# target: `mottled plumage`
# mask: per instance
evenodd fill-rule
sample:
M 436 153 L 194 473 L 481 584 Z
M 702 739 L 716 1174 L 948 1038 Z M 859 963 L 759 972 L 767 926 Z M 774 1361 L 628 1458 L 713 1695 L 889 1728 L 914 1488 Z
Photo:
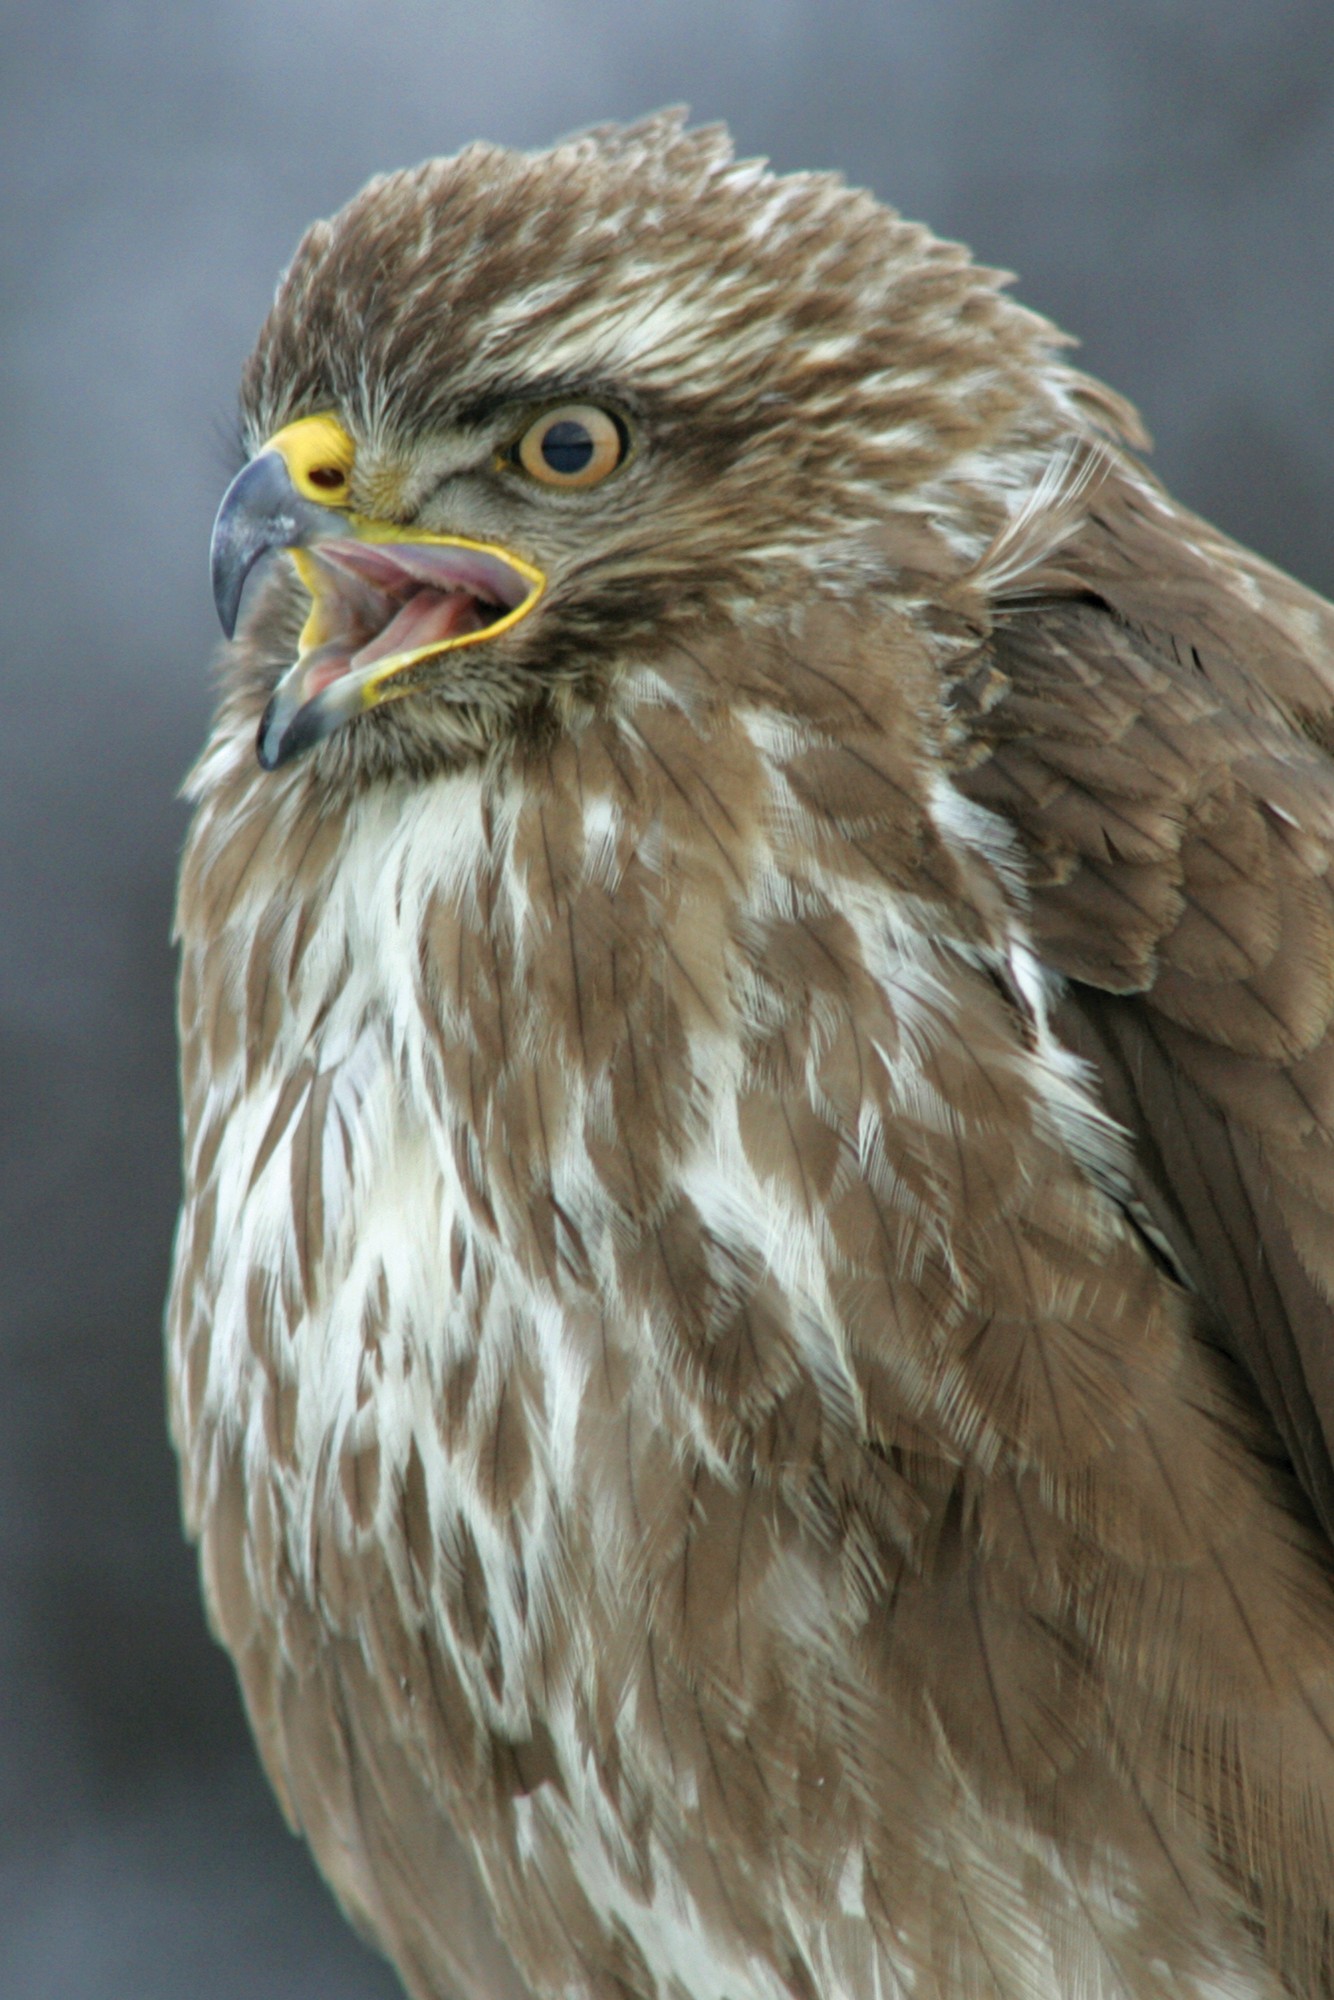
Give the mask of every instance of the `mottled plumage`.
M 527 158 L 484 147 L 376 182 L 299 248 L 244 378 L 248 468 L 220 517 L 218 570 L 233 599 L 256 548 L 300 547 L 251 585 L 203 761 L 179 897 L 186 1187 L 169 1318 L 174 1427 L 213 1620 L 233 1655 L 268 1774 L 348 1911 L 392 1957 L 412 1995 L 481 2000 L 982 2000 L 1267 2000 L 1334 1993 L 1334 1341 L 1334 908 L 1334 610 L 1175 505 L 1141 466 L 1135 418 L 965 254 L 835 181 L 733 164 L 724 135 L 661 118 Z M 624 459 L 603 482 L 560 491 L 513 454 L 546 410 L 609 412 Z M 360 694 L 349 649 L 385 623 L 383 588 L 448 639 Z M 493 604 L 457 579 L 481 560 L 513 591 Z

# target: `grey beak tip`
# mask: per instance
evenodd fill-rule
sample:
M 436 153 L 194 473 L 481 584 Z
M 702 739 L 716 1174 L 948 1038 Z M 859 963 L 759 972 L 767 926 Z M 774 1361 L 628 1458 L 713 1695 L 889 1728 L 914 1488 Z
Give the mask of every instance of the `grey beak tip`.
M 211 568 L 211 579 L 214 602 L 225 637 L 230 640 L 234 638 L 244 577 L 227 573 L 219 563 L 217 543 L 215 538 Z
M 256 757 L 261 768 L 267 772 L 275 771 L 309 750 L 335 731 L 345 717 L 336 704 L 317 696 L 293 708 L 291 696 L 280 689 L 270 699 L 262 715 L 256 736 Z
M 215 607 L 226 637 L 234 636 L 245 581 L 258 558 L 276 543 L 275 531 L 287 525 L 280 520 L 282 499 L 290 494 L 285 467 L 275 453 L 264 452 L 241 469 L 226 490 L 215 520 L 210 547 L 210 574 Z
M 266 771 L 272 771 L 278 768 L 283 760 L 282 730 L 274 727 L 275 701 L 271 699 L 266 706 L 260 721 L 256 742 L 256 756 L 260 767 Z
M 277 450 L 265 449 L 240 470 L 224 494 L 213 529 L 210 551 L 211 580 L 215 606 L 224 632 L 229 639 L 234 636 L 246 580 L 257 562 L 271 550 L 303 545 L 322 535 L 336 534 L 346 525 L 343 515 L 305 499 L 294 490 L 286 464 Z

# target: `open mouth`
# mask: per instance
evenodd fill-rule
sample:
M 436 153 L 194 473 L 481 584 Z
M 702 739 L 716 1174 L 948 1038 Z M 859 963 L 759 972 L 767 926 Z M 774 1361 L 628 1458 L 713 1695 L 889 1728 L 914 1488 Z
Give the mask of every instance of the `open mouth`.
M 333 537 L 291 547 L 288 551 L 313 600 L 294 663 L 280 682 L 260 727 L 259 756 L 264 768 L 273 768 L 356 714 L 409 691 L 421 677 L 414 669 L 448 650 L 498 635 L 529 612 L 545 588 L 542 573 L 505 550 L 456 538 L 384 541 Z
M 307 701 L 347 674 L 374 688 L 449 647 L 498 629 L 521 615 L 540 588 L 533 572 L 523 574 L 512 559 L 484 546 L 450 543 L 375 544 L 352 539 L 329 539 L 290 552 L 312 597 L 312 610 L 300 638 L 301 697 Z

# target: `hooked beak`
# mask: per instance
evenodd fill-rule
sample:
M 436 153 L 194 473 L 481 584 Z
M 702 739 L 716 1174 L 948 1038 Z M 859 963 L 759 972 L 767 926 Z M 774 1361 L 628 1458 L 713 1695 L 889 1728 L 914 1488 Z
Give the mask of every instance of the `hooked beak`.
M 233 635 L 246 579 L 261 557 L 273 550 L 288 551 L 313 600 L 294 661 L 281 678 L 261 720 L 256 753 L 263 768 L 273 770 L 363 712 L 408 692 L 422 680 L 421 667 L 449 650 L 495 637 L 528 614 L 545 589 L 545 575 L 525 560 L 499 546 L 373 521 L 320 501 L 318 492 L 345 490 L 352 443 L 332 417 L 310 417 L 284 428 L 234 479 L 219 508 L 210 551 L 214 598 L 225 633 Z

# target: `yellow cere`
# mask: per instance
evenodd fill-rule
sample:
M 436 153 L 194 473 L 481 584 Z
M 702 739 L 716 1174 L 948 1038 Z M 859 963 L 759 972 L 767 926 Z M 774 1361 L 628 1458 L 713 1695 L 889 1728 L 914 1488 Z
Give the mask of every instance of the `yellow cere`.
M 268 441 L 264 449 L 276 451 L 283 459 L 294 487 L 306 498 L 333 507 L 346 495 L 356 451 L 351 438 L 333 415 L 322 414 L 302 418 L 280 429 Z

